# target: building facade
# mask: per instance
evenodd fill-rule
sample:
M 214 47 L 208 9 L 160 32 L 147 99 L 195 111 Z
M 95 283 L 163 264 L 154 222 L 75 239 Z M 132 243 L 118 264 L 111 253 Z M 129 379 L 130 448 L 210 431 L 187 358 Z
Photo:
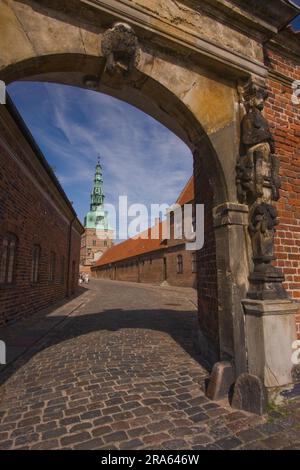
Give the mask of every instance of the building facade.
M 90 211 L 86 215 L 84 221 L 84 232 L 81 238 L 80 261 L 80 272 L 90 273 L 90 269 L 93 264 L 100 259 L 105 251 L 112 246 L 113 231 L 109 226 L 108 219 L 108 215 L 104 208 L 104 204 L 105 196 L 103 190 L 103 181 L 102 168 L 99 160 L 95 170 L 94 183 L 91 195 Z
M 7 104 L 0 106 L 0 259 L 0 327 L 25 317 L 55 302 L 75 293 L 78 283 L 80 240 L 83 229 L 70 202 L 12 102 L 8 99 Z
M 185 250 L 186 239 L 182 238 L 176 239 L 174 235 L 174 213 L 171 213 L 170 220 L 170 237 L 166 237 L 166 221 L 161 222 L 157 222 L 155 227 L 149 229 L 145 232 L 116 245 L 112 246 L 92 268 L 93 277 L 124 281 L 160 284 L 165 283 L 170 285 L 196 288 L 196 276 L 197 268 L 195 252 Z M 187 184 L 175 203 L 182 209 L 185 204 L 190 204 L 194 205 L 194 182 L 192 177 Z

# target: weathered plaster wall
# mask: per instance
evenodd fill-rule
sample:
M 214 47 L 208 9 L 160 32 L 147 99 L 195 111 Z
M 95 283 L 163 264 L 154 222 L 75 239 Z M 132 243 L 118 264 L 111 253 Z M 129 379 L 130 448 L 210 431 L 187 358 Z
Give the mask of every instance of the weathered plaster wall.
M 186 31 L 192 32 L 196 37 L 200 37 L 242 55 L 260 61 L 263 59 L 262 48 L 257 40 L 246 35 L 230 26 L 226 20 L 225 16 L 219 13 L 217 22 L 213 14 L 213 9 L 199 1 L 191 0 L 187 1 L 173 0 L 134 0 L 127 2 L 142 7 L 152 15 L 153 24 L 157 18 L 165 22 L 166 31 L 168 31 L 168 24 Z

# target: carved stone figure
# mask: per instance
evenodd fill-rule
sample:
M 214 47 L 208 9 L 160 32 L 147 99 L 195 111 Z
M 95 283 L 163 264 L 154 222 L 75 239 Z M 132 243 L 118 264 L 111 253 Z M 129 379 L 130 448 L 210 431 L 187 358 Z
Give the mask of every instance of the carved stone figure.
M 278 173 L 279 168 L 278 161 L 275 156 L 275 145 L 273 137 L 270 130 L 268 122 L 262 114 L 264 103 L 268 96 L 266 90 L 252 85 L 249 98 L 246 106 L 247 112 L 242 121 L 241 128 L 242 145 L 243 151 L 237 165 L 237 186 L 239 199 L 243 202 L 253 203 L 259 198 L 267 202 L 278 199 L 279 195 L 280 179 Z
M 251 236 L 253 256 L 254 269 L 250 277 L 250 290 L 248 293 L 248 297 L 256 299 L 267 300 L 279 298 L 286 298 L 287 294 L 283 287 L 282 282 L 285 280 L 281 270 L 273 266 L 272 263 L 276 258 L 274 252 L 274 247 L 275 227 L 278 225 L 277 210 L 273 205 L 262 202 L 254 205 L 250 212 L 249 231 Z
M 274 241 L 275 227 L 278 223 L 277 214 L 277 209 L 271 205 L 266 203 L 262 203 L 255 206 L 250 218 L 249 229 L 251 235 L 253 252 L 253 257 L 254 263 L 258 263 L 262 262 L 267 263 L 271 262 L 274 258 Z
M 263 88 L 253 87 L 253 91 L 248 103 L 248 111 L 242 121 L 242 141 L 248 150 L 259 144 L 265 143 L 269 143 L 269 149 L 273 154 L 275 151 L 274 139 L 270 131 L 268 122 L 262 114 L 264 107 L 264 102 L 268 97 L 268 93 Z
M 272 200 L 277 201 L 278 201 L 280 197 L 279 190 L 281 187 L 281 179 L 279 175 L 279 173 L 280 163 L 278 157 L 272 153 L 271 158 L 271 180 L 272 196 Z
M 114 24 L 112 28 L 106 31 L 103 36 L 102 43 L 102 51 L 107 60 L 106 65 L 106 70 L 110 75 L 117 74 L 124 76 L 128 75 L 133 69 L 139 57 L 139 48 L 137 36 L 131 26 L 125 23 L 118 23 L 120 22 Z
M 279 173 L 279 161 L 275 154 L 275 143 L 267 120 L 262 113 L 268 95 L 264 89 L 255 85 L 250 81 L 244 89 L 246 113 L 241 124 L 241 155 L 237 164 L 237 190 L 240 201 L 249 205 L 250 210 L 249 217 L 249 233 L 251 238 L 254 268 L 250 278 L 250 288 L 247 297 L 264 300 L 279 298 L 286 298 L 287 294 L 282 285 L 284 278 L 281 270 L 274 267 L 271 263 L 275 260 L 274 249 L 275 228 L 278 223 L 276 208 L 271 205 L 272 201 L 279 199 L 280 178 Z

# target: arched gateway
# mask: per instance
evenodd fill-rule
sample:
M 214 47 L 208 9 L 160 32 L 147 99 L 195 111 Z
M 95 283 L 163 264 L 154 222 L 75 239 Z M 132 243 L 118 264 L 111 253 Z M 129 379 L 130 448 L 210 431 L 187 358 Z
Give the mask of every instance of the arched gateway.
M 99 90 L 129 102 L 157 119 L 180 137 L 193 151 L 196 202 L 205 204 L 205 246 L 198 254 L 199 330 L 197 340 L 202 353 L 211 364 L 226 361 L 232 364 L 218 364 L 215 368 L 216 379 L 210 393 L 215 397 L 222 393 L 217 387 L 231 385 L 231 370 L 243 391 L 243 380 L 255 379 L 240 375 L 246 373 L 258 377 L 266 387 L 284 386 L 292 382 L 292 342 L 296 337 L 294 315 L 297 309 L 282 287 L 282 273 L 271 266 L 276 218 L 274 203 L 279 197 L 278 161 L 268 123 L 262 113 L 268 74 L 265 58 L 265 47 L 281 40 L 277 32 L 297 14 L 297 8 L 286 1 L 265 1 L 263 9 L 259 0 L 250 2 L 213 0 L 200 2 L 192 0 L 60 0 L 0 0 L 0 79 L 7 84 L 16 80 L 36 80 L 56 82 Z

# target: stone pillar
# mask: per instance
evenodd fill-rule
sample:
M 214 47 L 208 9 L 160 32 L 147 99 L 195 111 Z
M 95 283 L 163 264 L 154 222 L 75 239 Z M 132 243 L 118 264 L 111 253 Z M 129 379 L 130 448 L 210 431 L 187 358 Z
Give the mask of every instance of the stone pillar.
M 246 295 L 249 284 L 248 280 L 250 268 L 249 265 L 249 251 L 248 218 L 249 209 L 247 205 L 235 203 L 226 203 L 214 208 L 214 225 L 216 240 L 218 284 L 220 355 L 222 361 L 231 361 L 234 365 L 236 377 L 247 370 L 244 319 L 244 314 L 241 301 Z
M 269 124 L 263 113 L 264 104 L 268 97 L 265 87 L 257 84 L 253 80 L 249 80 L 243 90 L 245 113 L 241 123 L 241 152 L 237 167 L 237 191 L 240 202 L 245 203 L 249 206 L 248 230 L 251 240 L 253 268 L 249 278 L 250 284 L 246 297 L 242 302 L 245 314 L 245 328 L 248 369 L 247 374 L 242 374 L 236 383 L 233 399 L 233 404 L 248 411 L 263 412 L 266 402 L 264 397 L 266 388 L 271 396 L 274 389 L 286 386 L 292 383 L 292 345 L 296 338 L 295 315 L 299 305 L 290 299 L 283 285 L 284 277 L 282 271 L 273 265 L 275 259 L 274 240 L 276 228 L 278 224 L 277 211 L 272 202 L 279 200 L 281 183 L 279 175 L 279 163 L 280 159 L 277 155 L 275 143 Z M 254 389 L 261 391 L 260 404 L 258 408 L 251 390 L 251 383 Z
M 289 299 L 261 300 L 245 299 L 243 302 L 245 313 L 246 339 L 248 352 L 248 372 L 259 377 L 264 385 L 268 389 L 275 387 L 282 387 L 292 383 L 292 352 L 293 354 L 292 345 L 296 338 L 296 332 L 295 315 L 298 309 L 298 303 Z

